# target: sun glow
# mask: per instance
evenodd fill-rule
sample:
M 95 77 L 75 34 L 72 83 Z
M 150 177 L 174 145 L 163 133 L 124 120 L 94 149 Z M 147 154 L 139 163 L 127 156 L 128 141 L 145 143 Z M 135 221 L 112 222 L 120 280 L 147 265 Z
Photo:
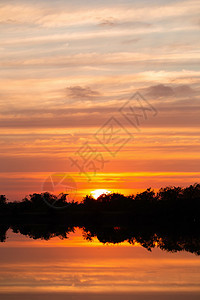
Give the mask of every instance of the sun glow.
M 111 191 L 104 189 L 96 189 L 98 190 L 91 191 L 92 196 L 96 199 L 101 195 L 103 194 L 107 194 L 111 192 Z

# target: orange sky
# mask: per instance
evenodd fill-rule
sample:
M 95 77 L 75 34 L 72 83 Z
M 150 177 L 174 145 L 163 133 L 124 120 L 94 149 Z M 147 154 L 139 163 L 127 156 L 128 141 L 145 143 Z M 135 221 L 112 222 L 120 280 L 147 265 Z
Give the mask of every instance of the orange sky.
M 85 3 L 74 1 L 8 1 L 2 0 L 0 7 L 0 24 L 3 34 L 0 38 L 0 87 L 0 136 L 0 193 L 7 195 L 10 200 L 20 199 L 31 192 L 43 192 L 45 179 L 71 177 L 77 188 L 76 200 L 80 200 L 85 194 L 99 188 L 130 194 L 151 187 L 156 189 L 168 185 L 188 185 L 199 181 L 200 152 L 199 123 L 200 60 L 199 43 L 199 1 L 165 1 L 161 0 L 152 2 L 142 1 L 89 1 Z M 55 192 L 60 189 L 54 182 Z M 78 160 L 73 166 L 71 160 Z

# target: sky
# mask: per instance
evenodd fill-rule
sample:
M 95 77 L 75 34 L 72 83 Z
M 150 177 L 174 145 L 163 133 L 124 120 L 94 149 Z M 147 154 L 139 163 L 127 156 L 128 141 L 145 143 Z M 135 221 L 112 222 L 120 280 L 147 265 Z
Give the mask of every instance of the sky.
M 53 193 L 65 189 L 72 189 L 72 196 L 79 200 L 86 194 L 96 189 L 102 189 L 129 194 L 144 190 L 150 186 L 156 190 L 164 186 L 171 185 L 185 186 L 199 181 L 200 170 L 199 138 L 200 44 L 199 36 L 200 26 L 200 1 L 135 1 L 131 0 L 119 1 L 55 1 L 19 1 L 1 0 L 0 7 L 0 178 L 0 193 L 7 195 L 10 200 L 19 200 L 29 193 L 45 191 L 48 183 Z

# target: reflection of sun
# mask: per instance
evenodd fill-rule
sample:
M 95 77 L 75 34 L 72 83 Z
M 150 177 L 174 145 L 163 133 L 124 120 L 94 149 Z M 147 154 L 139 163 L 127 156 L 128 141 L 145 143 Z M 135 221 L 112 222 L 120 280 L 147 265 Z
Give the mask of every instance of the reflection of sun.
M 107 194 L 111 192 L 110 191 L 105 189 L 97 189 L 93 191 L 91 191 L 92 196 L 96 199 L 101 195 L 103 194 Z

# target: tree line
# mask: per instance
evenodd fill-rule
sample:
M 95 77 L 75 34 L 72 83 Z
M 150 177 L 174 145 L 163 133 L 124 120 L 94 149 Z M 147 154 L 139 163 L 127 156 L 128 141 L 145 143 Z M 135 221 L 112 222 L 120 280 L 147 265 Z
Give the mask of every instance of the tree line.
M 90 195 L 86 195 L 81 202 L 67 201 L 67 194 L 61 194 L 58 196 L 48 193 L 32 194 L 19 201 L 9 202 L 4 195 L 0 195 L 0 239 L 2 242 L 6 240 L 6 233 L 9 228 L 14 232 L 22 234 L 35 239 L 43 239 L 48 240 L 56 236 L 62 239 L 67 239 L 69 233 L 74 231 L 76 227 L 82 228 L 85 240 L 91 240 L 96 236 L 101 243 L 120 243 L 127 240 L 130 244 L 139 243 L 149 251 L 156 246 L 164 250 L 171 251 L 188 251 L 200 255 L 200 184 L 195 184 L 184 188 L 175 186 L 162 188 L 156 193 L 150 188 L 141 193 L 127 196 L 117 193 L 103 194 L 96 199 Z
M 76 213 L 95 214 L 99 214 L 104 212 L 125 215 L 129 214 L 135 218 L 139 218 L 142 216 L 147 218 L 152 217 L 159 218 L 161 217 L 169 220 L 174 218 L 178 218 L 186 220 L 190 220 L 195 222 L 199 222 L 200 202 L 200 184 L 195 183 L 195 184 L 184 188 L 175 186 L 162 188 L 156 193 L 150 187 L 143 192 L 127 196 L 118 193 L 102 194 L 96 200 L 90 195 L 86 195 L 81 202 L 67 201 L 67 194 L 62 193 L 58 196 L 47 192 L 38 194 L 38 193 L 31 194 L 20 201 L 9 202 L 5 195 L 0 195 L 0 219 L 15 218 L 33 214 L 37 220 L 38 215 L 66 214 L 68 215 Z

